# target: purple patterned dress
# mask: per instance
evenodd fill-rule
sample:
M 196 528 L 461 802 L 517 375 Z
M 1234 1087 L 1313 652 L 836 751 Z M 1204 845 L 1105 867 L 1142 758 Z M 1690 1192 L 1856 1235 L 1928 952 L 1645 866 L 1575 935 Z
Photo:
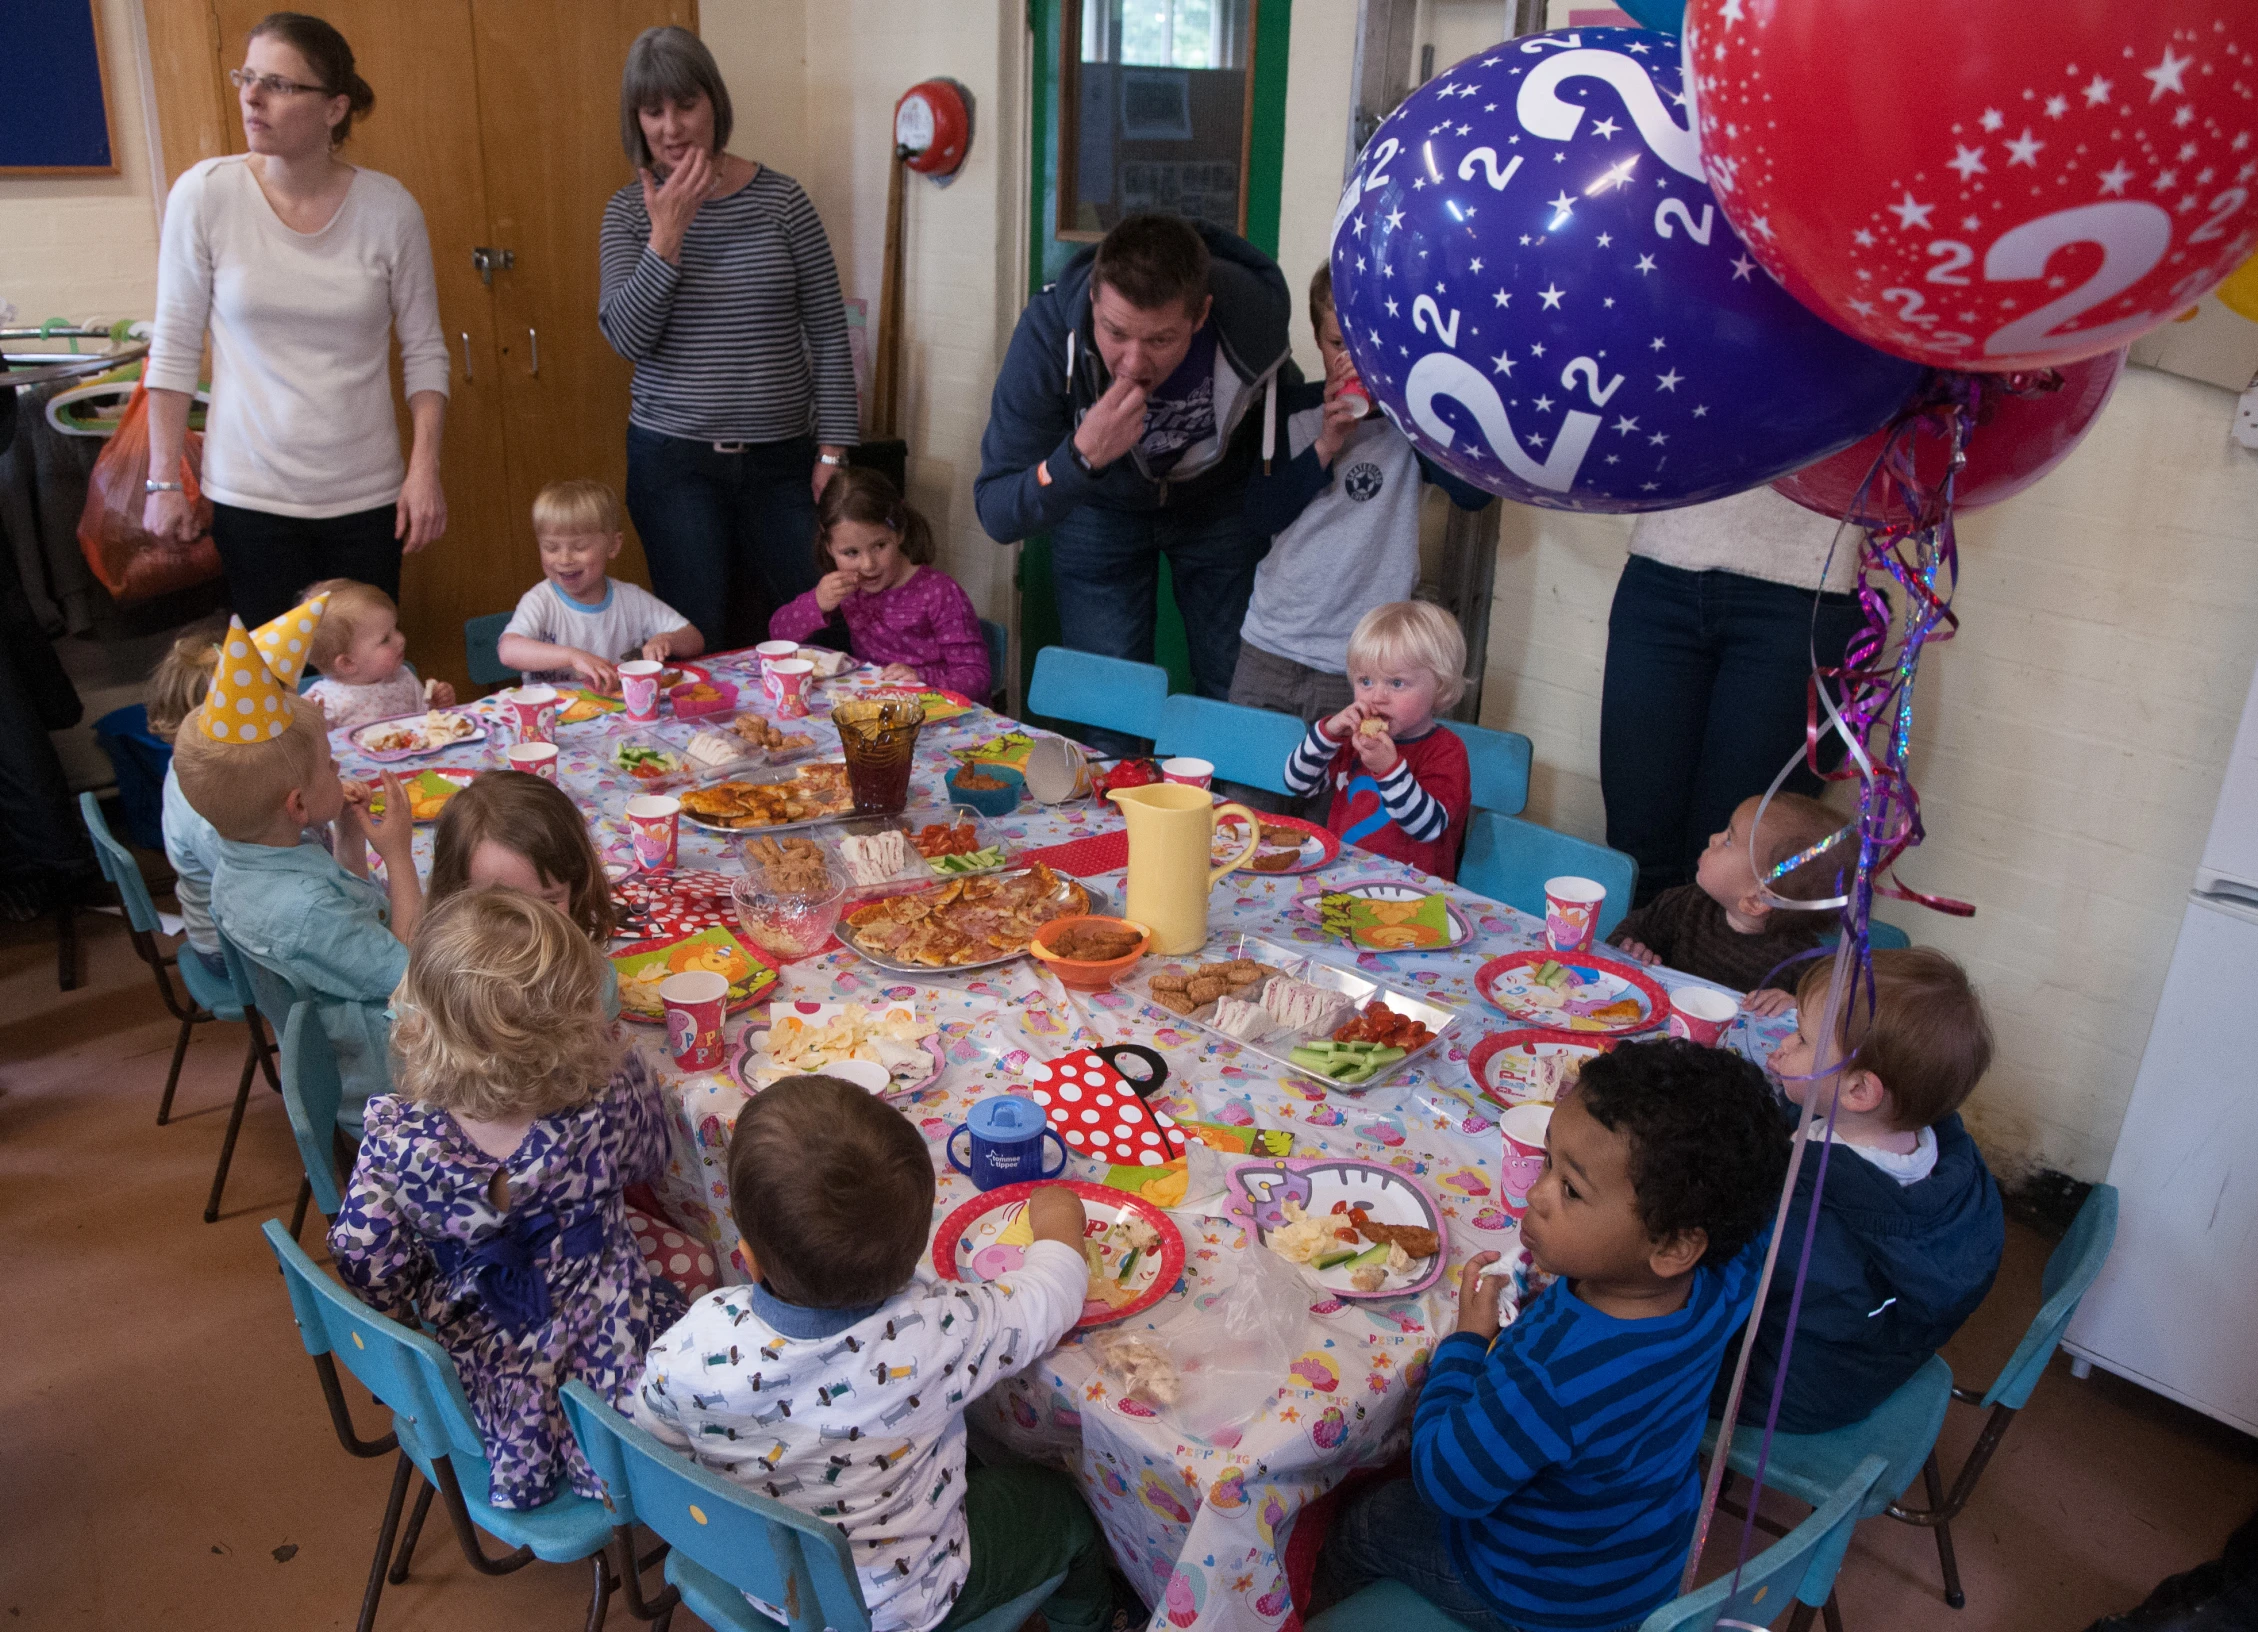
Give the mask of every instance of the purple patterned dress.
M 491 1505 L 524 1510 L 552 1500 L 564 1482 L 582 1496 L 601 1496 L 601 1487 L 570 1434 L 558 1399 L 562 1383 L 578 1377 L 623 1410 L 630 1403 L 650 1342 L 686 1311 L 678 1290 L 648 1269 L 628 1228 L 622 1191 L 659 1173 L 669 1148 L 660 1098 L 639 1056 L 630 1052 L 599 1100 L 571 1112 L 538 1120 L 506 1160 L 489 1156 L 442 1110 L 384 1094 L 370 1098 L 358 1160 L 329 1241 L 338 1275 L 380 1313 L 429 1330 L 457 1363 L 491 1466 Z M 510 1212 L 497 1214 L 489 1197 L 496 1172 L 506 1175 Z

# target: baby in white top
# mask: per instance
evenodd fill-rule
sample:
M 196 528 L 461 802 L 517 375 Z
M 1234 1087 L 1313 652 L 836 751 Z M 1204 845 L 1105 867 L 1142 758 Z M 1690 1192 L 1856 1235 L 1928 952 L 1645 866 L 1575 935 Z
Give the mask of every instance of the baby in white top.
M 593 480 L 552 482 L 537 495 L 532 512 L 544 578 L 522 597 L 497 646 L 501 663 L 523 672 L 528 681 L 574 681 L 605 693 L 617 690 L 616 663 L 625 659 L 659 660 L 694 657 L 703 651 L 702 635 L 683 616 L 641 587 L 608 578 L 605 567 L 623 548 L 623 519 L 618 499 L 607 486 Z
M 326 610 L 313 638 L 309 664 L 321 674 L 303 693 L 321 705 L 329 728 L 349 731 L 374 722 L 453 705 L 457 694 L 445 681 L 422 682 L 404 659 L 405 638 L 398 626 L 398 606 L 380 589 L 352 580 L 332 578 L 302 591 L 299 602 L 320 594 L 329 596 Z

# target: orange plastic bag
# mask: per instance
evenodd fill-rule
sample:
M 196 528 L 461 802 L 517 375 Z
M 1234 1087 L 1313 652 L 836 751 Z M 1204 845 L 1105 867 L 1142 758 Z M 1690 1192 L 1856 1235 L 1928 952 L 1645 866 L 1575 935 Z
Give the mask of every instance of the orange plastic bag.
M 149 458 L 148 404 L 145 387 L 137 383 L 116 431 L 98 457 L 90 475 L 88 498 L 77 530 L 88 567 L 116 601 L 129 604 L 205 583 L 221 577 L 223 569 L 209 532 L 212 509 L 199 488 L 201 433 L 186 432 L 179 474 L 196 523 L 196 536 L 186 544 L 152 535 L 143 528 Z

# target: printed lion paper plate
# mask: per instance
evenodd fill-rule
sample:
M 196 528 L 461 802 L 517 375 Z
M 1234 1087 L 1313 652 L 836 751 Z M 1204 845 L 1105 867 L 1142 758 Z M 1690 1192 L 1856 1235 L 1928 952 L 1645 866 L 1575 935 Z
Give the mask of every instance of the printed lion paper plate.
M 664 1024 L 664 1007 L 657 990 L 663 981 L 675 974 L 705 969 L 721 973 L 730 981 L 725 1012 L 734 1014 L 751 1005 L 777 978 L 776 970 L 744 946 L 730 929 L 718 925 L 672 940 L 645 940 L 615 950 L 610 957 L 618 976 L 622 1018 L 653 1024 Z
M 1089 1329 L 1146 1312 L 1170 1293 L 1182 1273 L 1187 1249 L 1175 1224 L 1152 1204 L 1121 1191 L 1082 1181 L 1060 1181 L 1083 1201 L 1086 1217 L 1084 1247 L 1090 1281 L 1077 1329 Z M 933 1265 L 944 1279 L 976 1284 L 996 1279 L 1020 1267 L 1034 1238 L 1027 1205 L 1039 1185 L 1025 1182 L 982 1193 L 950 1213 L 937 1228 L 933 1246 Z

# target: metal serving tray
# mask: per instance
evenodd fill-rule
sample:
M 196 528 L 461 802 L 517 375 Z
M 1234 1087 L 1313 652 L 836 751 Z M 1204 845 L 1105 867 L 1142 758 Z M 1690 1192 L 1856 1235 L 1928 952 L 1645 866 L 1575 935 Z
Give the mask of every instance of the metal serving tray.
M 1226 1042 L 1335 1091 L 1362 1093 L 1442 1048 L 1457 1021 L 1457 1012 L 1315 959 L 1305 953 L 1243 933 L 1229 941 L 1220 953 L 1173 959 L 1146 958 L 1118 982 L 1118 988 Z M 1343 1083 L 1322 1075 L 1290 1059 L 1290 1048 L 1318 1040 L 1315 1033 L 1272 1033 L 1252 1043 L 1211 1025 L 1212 1002 L 1185 1016 L 1154 1000 L 1150 985 L 1153 974 L 1183 971 L 1200 964 L 1242 959 L 1258 961 L 1313 986 L 1353 998 L 1360 1010 L 1376 999 L 1398 1014 L 1424 1023 L 1436 1034 L 1425 1044 L 1361 1082 Z

